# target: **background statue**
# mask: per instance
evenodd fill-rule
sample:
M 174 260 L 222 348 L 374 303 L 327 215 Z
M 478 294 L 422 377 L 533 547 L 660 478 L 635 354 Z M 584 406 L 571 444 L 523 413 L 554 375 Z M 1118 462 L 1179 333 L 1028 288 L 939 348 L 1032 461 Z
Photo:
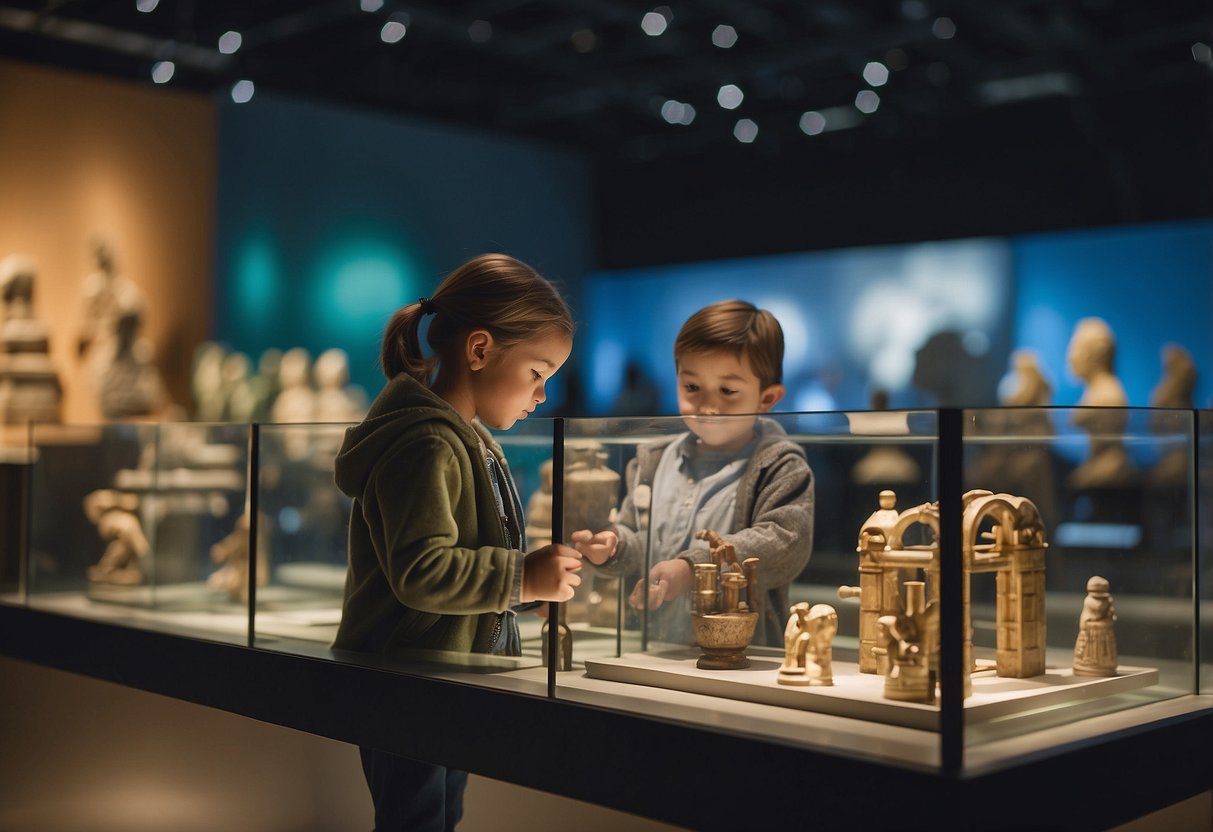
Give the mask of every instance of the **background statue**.
M 1068 346 L 1067 361 L 1071 372 L 1085 384 L 1079 403 L 1080 408 L 1092 408 L 1075 411 L 1074 423 L 1090 435 L 1089 454 L 1087 460 L 1070 474 L 1070 485 L 1077 489 L 1119 486 L 1128 484 L 1132 480 L 1134 472 L 1120 436 L 1126 425 L 1126 413 L 1118 409 L 1128 407 L 1128 400 L 1122 385 L 1114 372 L 1116 345 L 1114 336 L 1106 322 L 1098 318 L 1083 318 L 1076 326 Z M 1093 408 L 1118 408 L 1112 411 L 1101 411 Z
M 3 302 L 3 310 L 0 316 L 0 421 L 12 424 L 34 421 L 59 421 L 62 390 L 58 375 L 49 355 L 49 336 L 46 328 L 34 315 L 33 302 L 36 279 L 36 267 L 32 258 L 13 254 L 0 263 L 0 298 Z
M 141 335 L 144 312 L 141 300 L 124 306 L 116 311 L 113 336 L 104 341 L 96 350 L 96 360 L 93 367 L 94 380 L 103 416 L 108 419 L 120 420 L 135 417 L 156 415 L 167 401 L 159 371 L 154 361 L 153 347 L 150 340 Z
M 96 270 L 85 278 L 82 289 L 83 299 L 83 311 L 78 338 L 78 352 L 81 357 L 100 346 L 116 334 L 118 316 L 125 310 L 142 307 L 144 301 L 142 293 L 134 283 L 116 271 L 111 245 L 103 239 L 96 239 L 91 246 L 97 266 Z

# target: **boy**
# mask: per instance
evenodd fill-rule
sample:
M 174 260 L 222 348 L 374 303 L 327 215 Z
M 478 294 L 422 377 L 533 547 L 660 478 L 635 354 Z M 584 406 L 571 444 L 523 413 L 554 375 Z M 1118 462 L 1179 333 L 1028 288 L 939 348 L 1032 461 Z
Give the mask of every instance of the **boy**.
M 651 522 L 648 602 L 651 634 L 661 641 L 692 642 L 689 601 L 694 563 L 710 561 L 708 546 L 694 536 L 702 528 L 717 531 L 735 547 L 737 560 L 759 556 L 760 585 L 764 591 L 764 611 L 752 642 L 780 646 L 789 603 L 787 587 L 805 567 L 811 554 L 815 483 L 802 448 L 790 441 L 777 421 L 756 415 L 770 411 L 786 393 L 781 381 L 784 345 L 781 327 L 772 314 L 739 299 L 715 303 L 696 312 L 683 324 L 674 344 L 679 410 L 690 432 L 640 446 L 626 473 L 626 493 L 616 524 L 604 531 L 577 530 L 571 540 L 584 557 L 606 574 L 629 574 L 644 568 L 645 532 Z M 637 609 L 646 603 L 643 579 L 632 591 L 628 602 Z

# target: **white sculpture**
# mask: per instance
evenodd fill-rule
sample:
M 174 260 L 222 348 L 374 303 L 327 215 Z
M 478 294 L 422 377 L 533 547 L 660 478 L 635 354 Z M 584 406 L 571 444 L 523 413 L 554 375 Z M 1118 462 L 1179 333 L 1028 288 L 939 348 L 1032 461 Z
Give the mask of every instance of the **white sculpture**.
M 330 348 L 318 356 L 313 367 L 313 374 L 316 386 L 315 405 L 315 420 L 323 422 L 359 422 L 365 413 L 366 403 L 360 389 L 349 384 L 349 366 L 347 353 L 339 348 Z
M 1079 632 L 1074 650 L 1073 671 L 1075 675 L 1090 676 L 1116 676 L 1118 661 L 1114 625 L 1116 618 L 1113 600 L 1109 591 L 1109 582 L 1101 576 L 1094 576 L 1088 580 L 1087 591 L 1079 621 Z

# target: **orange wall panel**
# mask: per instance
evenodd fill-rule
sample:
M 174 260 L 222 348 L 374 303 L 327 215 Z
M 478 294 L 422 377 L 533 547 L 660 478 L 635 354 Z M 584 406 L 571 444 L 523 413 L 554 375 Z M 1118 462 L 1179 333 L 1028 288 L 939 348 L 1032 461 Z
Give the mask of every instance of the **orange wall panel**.
M 0 60 L 0 259 L 13 253 L 33 256 L 39 266 L 34 310 L 50 330 L 52 356 L 65 387 L 63 415 L 66 421 L 96 421 L 101 415 L 75 347 L 82 317 L 82 283 L 96 268 L 90 241 L 99 236 L 110 241 L 117 269 L 142 289 L 148 306 L 143 332 L 153 343 L 161 372 L 173 402 L 189 410 L 189 373 L 193 350 L 209 333 L 212 290 L 216 162 L 216 106 L 209 97 Z

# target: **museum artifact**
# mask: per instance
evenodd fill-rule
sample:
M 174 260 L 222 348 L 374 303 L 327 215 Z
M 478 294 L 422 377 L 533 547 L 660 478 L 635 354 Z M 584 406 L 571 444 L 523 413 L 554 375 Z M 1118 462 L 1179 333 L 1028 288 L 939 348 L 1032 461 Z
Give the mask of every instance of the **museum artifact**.
M 321 422 L 356 422 L 362 419 L 367 407 L 366 397 L 360 388 L 350 384 L 348 354 L 340 348 L 331 348 L 319 354 L 313 366 L 313 376 L 316 387 L 315 406 L 315 420 Z
M 919 464 L 897 444 L 876 443 L 851 468 L 851 481 L 858 485 L 914 483 L 920 480 L 921 474 Z M 880 389 L 873 391 L 870 397 L 871 413 L 854 413 L 849 416 L 853 432 L 880 433 L 887 432 L 893 435 L 901 435 L 907 431 L 905 414 L 887 413 L 888 393 Z
M 312 360 L 308 351 L 300 347 L 294 347 L 283 353 L 279 367 L 279 392 L 271 409 L 271 421 L 278 423 L 304 423 L 313 421 L 315 417 L 316 398 L 312 383 Z
M 606 528 L 615 521 L 620 475 L 606 464 L 608 454 L 600 442 L 579 441 L 566 444 L 564 487 L 564 508 L 563 521 L 565 530 Z M 595 574 L 578 588 L 573 600 L 568 603 L 574 606 L 585 605 L 589 622 L 596 626 L 612 627 L 616 624 L 619 611 L 619 578 Z M 547 459 L 539 466 L 540 486 L 528 499 L 526 510 L 528 544 L 533 549 L 552 543 L 552 459 Z
M 1044 527 L 1035 505 L 1028 498 L 974 489 L 963 495 L 962 537 L 964 666 L 974 668 L 970 603 L 972 575 L 991 572 L 996 574 L 996 667 L 998 676 L 1024 678 L 1044 673 L 1045 641 L 1044 555 L 1047 545 Z M 858 543 L 860 585 L 839 587 L 839 598 L 859 598 L 859 667 L 862 673 L 880 673 L 878 648 L 888 649 L 890 640 L 913 643 L 898 621 L 924 615 L 939 597 L 939 503 L 926 503 L 901 511 L 892 525 L 886 507 L 896 495 L 881 494 L 881 509 L 861 528 Z M 901 589 L 907 575 L 923 575 L 923 604 L 902 600 Z M 920 648 L 914 659 L 930 669 L 932 643 Z M 905 541 L 913 530 L 924 534 L 925 542 L 909 544 Z M 967 673 L 965 695 L 970 689 Z
M 33 303 L 36 280 L 36 267 L 33 258 L 13 254 L 0 262 L 0 297 L 3 301 L 3 312 L 0 316 L 0 422 L 11 424 L 30 422 L 59 422 L 62 386 L 49 354 L 49 338 L 46 326 L 35 316 Z
M 1122 408 L 1128 407 L 1128 400 L 1122 385 L 1114 373 L 1116 342 L 1113 334 L 1106 322 L 1098 318 L 1083 318 L 1075 327 L 1067 350 L 1067 363 L 1072 373 L 1084 383 L 1084 389 L 1073 418 L 1074 424 L 1089 434 L 1088 458 L 1070 474 L 1069 483 L 1076 490 L 1122 486 L 1132 481 L 1135 472 L 1121 438 L 1126 426 L 1126 416 Z M 1098 408 L 1112 408 L 1116 410 L 1104 411 Z
M 155 415 L 165 402 L 165 393 L 158 369 L 154 361 L 153 348 L 150 340 L 140 334 L 144 319 L 144 310 L 141 301 L 131 300 L 114 310 L 114 332 L 96 348 L 96 359 L 93 363 L 94 381 L 103 417 L 113 420 L 120 420 Z
M 1162 351 L 1163 375 L 1151 394 L 1150 405 L 1157 408 L 1193 409 L 1198 375 L 1196 366 L 1189 352 L 1176 344 L 1167 344 Z M 1190 451 L 1186 444 L 1169 447 L 1150 471 L 1149 477 L 1151 484 L 1174 486 L 1186 484 Z M 1169 421 L 1164 414 L 1155 414 L 1151 419 L 1151 427 L 1156 430 L 1165 430 Z
M 250 516 L 246 513 L 239 517 L 232 532 L 210 547 L 210 558 L 219 567 L 206 578 L 208 587 L 223 591 L 231 600 L 245 602 L 249 601 L 250 571 L 249 547 L 250 543 Z M 263 535 L 264 523 L 259 523 L 257 554 L 256 585 L 260 587 L 267 586 L 269 579 L 269 561 Z
M 880 674 L 884 676 L 884 697 L 896 701 L 907 701 L 934 704 L 939 668 L 939 599 L 926 602 L 925 583 L 921 581 L 905 581 L 904 608 L 896 614 L 882 615 L 877 619 L 878 647 L 874 648 Z
M 116 271 L 112 247 L 108 241 L 97 237 L 92 243 L 92 250 L 97 266 L 96 270 L 85 278 L 82 288 L 83 308 L 77 346 L 81 357 L 103 345 L 117 334 L 117 320 L 122 311 L 144 306 L 143 294 L 134 282 Z
M 1079 631 L 1074 651 L 1073 674 L 1083 676 L 1116 676 L 1118 663 L 1114 625 L 1116 618 L 1114 605 L 1108 580 L 1100 576 L 1092 576 L 1087 583 L 1087 590 L 1079 620 Z
M 761 593 L 758 581 L 758 558 L 747 558 L 741 565 L 737 562 L 735 548 L 715 531 L 706 529 L 697 532 L 696 538 L 708 541 L 712 562 L 694 564 L 694 585 L 691 616 L 696 642 L 703 652 L 695 665 L 701 669 L 741 669 L 751 665 L 744 652 L 753 637 L 760 614 Z
M 832 663 L 832 643 L 838 628 L 838 617 L 835 608 L 826 604 L 817 604 L 810 607 L 807 602 L 799 602 L 790 608 L 791 614 L 784 635 L 785 652 L 784 661 L 777 675 L 779 684 L 827 686 L 833 686 Z
M 150 545 L 143 531 L 138 513 L 140 502 L 137 496 L 110 489 L 101 489 L 90 493 L 84 499 L 84 512 L 106 542 L 105 550 L 97 563 L 88 567 L 87 576 L 91 583 L 130 586 L 144 583 L 146 570 L 144 563 L 150 552 Z

